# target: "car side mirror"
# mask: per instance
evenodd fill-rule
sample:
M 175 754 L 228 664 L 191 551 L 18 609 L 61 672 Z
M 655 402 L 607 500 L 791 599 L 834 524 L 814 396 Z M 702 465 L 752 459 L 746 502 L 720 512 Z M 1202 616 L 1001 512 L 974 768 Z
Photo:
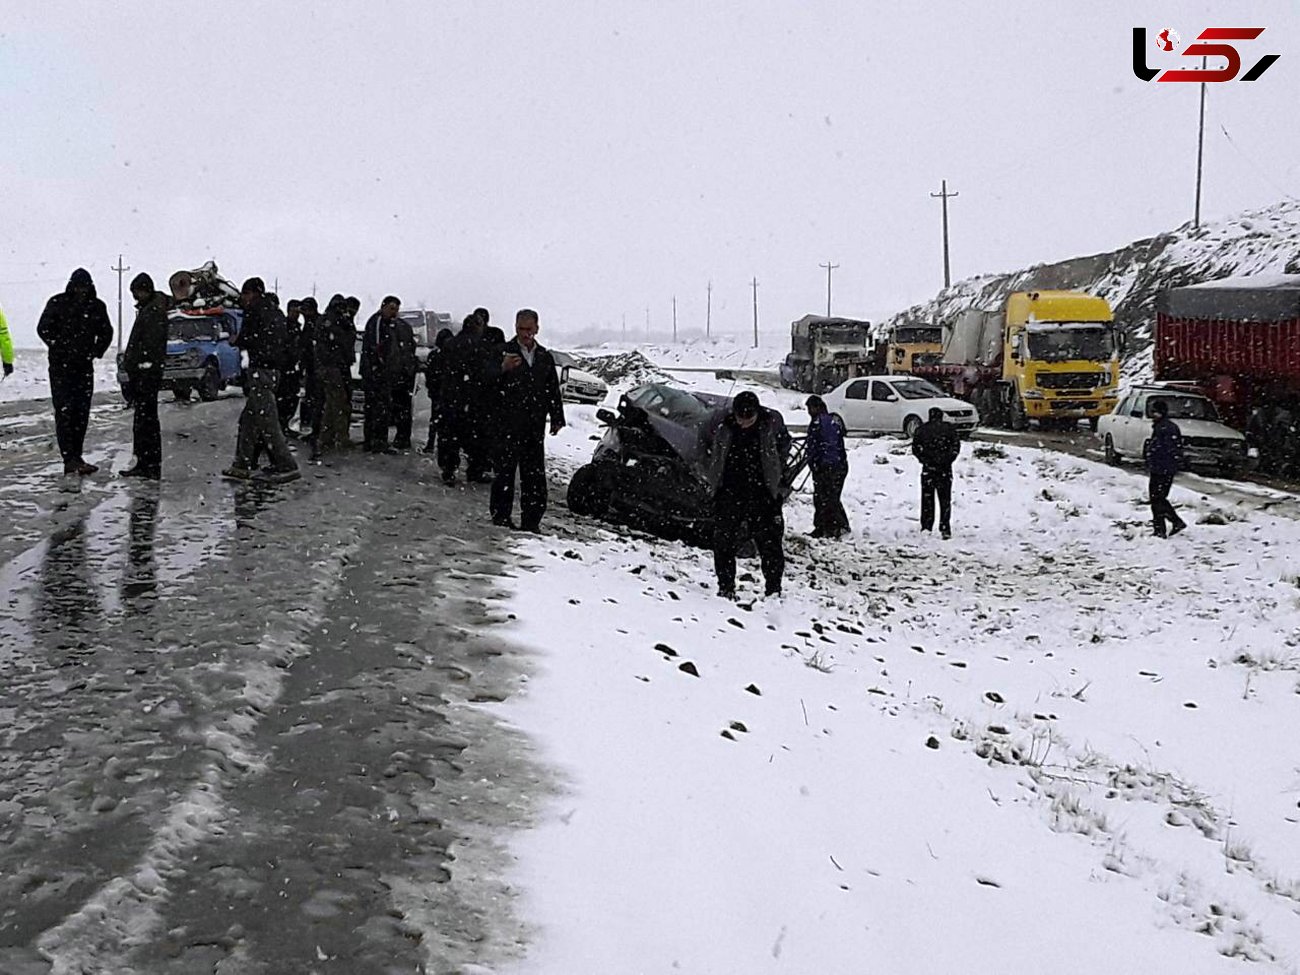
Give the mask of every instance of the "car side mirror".
M 602 424 L 612 425 L 617 422 L 617 417 L 611 410 L 604 408 L 596 410 L 596 417 Z

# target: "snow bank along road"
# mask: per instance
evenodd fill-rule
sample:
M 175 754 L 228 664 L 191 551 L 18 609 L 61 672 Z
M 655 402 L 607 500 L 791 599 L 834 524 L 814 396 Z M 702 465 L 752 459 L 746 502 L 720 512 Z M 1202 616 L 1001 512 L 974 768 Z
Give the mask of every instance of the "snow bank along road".
M 156 487 L 95 476 L 77 497 L 56 492 L 58 466 L 45 402 L 27 414 L 8 411 L 0 499 L 8 529 L 0 547 L 0 884 L 0 973 L 257 973 L 453 971 L 516 951 L 521 937 L 498 881 L 502 827 L 527 821 L 528 796 L 542 789 L 524 741 L 483 712 L 483 702 L 504 699 L 523 677 L 520 658 L 496 635 L 506 617 L 495 582 L 508 553 L 482 530 L 483 489 L 446 490 L 421 458 L 347 458 L 274 492 L 214 479 L 230 454 L 241 396 L 209 404 L 163 405 L 166 480 Z M 130 416 L 104 405 L 92 417 L 89 458 L 107 467 L 127 464 Z
M 954 539 L 946 543 L 916 531 L 917 465 L 901 441 L 853 441 L 846 504 L 856 531 L 850 541 L 809 541 L 811 499 L 800 494 L 787 509 L 789 566 L 784 597 L 766 602 L 753 564 L 738 606 L 714 598 L 709 553 L 613 531 L 528 541 L 513 601 L 515 634 L 544 653 L 521 701 L 505 709 L 566 775 L 567 791 L 547 806 L 543 827 L 518 839 L 516 876 L 541 935 L 522 972 L 1006 973 L 1193 972 L 1298 971 L 1300 950 L 1300 525 L 1247 497 L 1225 497 L 1178 486 L 1172 495 L 1192 527 L 1170 541 L 1151 539 L 1142 474 L 1015 445 L 967 444 L 956 468 Z M 575 466 L 589 457 L 596 426 L 586 411 L 574 410 L 560 463 Z

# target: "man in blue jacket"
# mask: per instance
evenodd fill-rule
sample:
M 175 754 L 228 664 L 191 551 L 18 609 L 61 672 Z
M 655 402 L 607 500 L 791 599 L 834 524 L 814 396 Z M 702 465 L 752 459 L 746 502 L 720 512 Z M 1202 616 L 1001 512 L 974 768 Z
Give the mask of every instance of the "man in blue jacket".
M 810 536 L 836 538 L 850 531 L 849 521 L 841 500 L 841 494 L 848 471 L 848 465 L 843 423 L 839 416 L 829 413 L 824 400 L 819 395 L 812 395 L 805 401 L 810 417 L 806 443 L 806 453 L 814 486 L 814 529 Z
M 1165 401 L 1157 399 L 1150 404 L 1149 413 L 1153 421 L 1152 435 L 1148 445 L 1147 462 L 1149 473 L 1149 497 L 1153 523 L 1153 535 L 1163 538 L 1177 534 L 1186 528 L 1186 524 L 1177 514 L 1168 497 L 1176 473 L 1184 467 L 1183 446 L 1180 428 L 1168 417 L 1168 406 Z

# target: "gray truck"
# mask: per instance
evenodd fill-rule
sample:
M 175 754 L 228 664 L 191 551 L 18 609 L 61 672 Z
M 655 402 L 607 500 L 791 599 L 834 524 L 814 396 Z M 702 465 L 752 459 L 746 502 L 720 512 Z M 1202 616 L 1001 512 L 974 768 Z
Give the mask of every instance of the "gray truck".
M 810 393 L 823 393 L 854 377 L 871 374 L 877 371 L 870 322 L 853 319 L 807 315 L 791 324 L 791 350 L 779 368 L 782 386 Z

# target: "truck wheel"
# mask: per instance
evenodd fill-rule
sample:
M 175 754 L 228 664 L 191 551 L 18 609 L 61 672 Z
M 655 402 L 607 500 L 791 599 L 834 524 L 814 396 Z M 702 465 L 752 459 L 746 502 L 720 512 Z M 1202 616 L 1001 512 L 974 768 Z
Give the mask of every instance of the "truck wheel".
M 221 388 L 219 371 L 215 362 L 208 361 L 204 374 L 198 386 L 198 393 L 201 401 L 208 402 L 215 400 L 218 396 Z
M 187 402 L 190 400 L 191 388 L 188 384 L 182 383 L 177 383 L 173 388 L 174 399 L 178 402 Z
M 1111 434 L 1106 434 L 1104 441 L 1104 454 L 1106 462 L 1113 466 L 1119 466 L 1121 461 L 1120 456 L 1114 448 L 1113 440 Z
M 903 427 L 903 435 L 908 440 L 912 440 L 923 423 L 918 416 L 913 415 L 906 418 Z
M 1098 431 L 1100 417 L 1088 417 L 1088 422 L 1089 430 L 1094 433 Z
M 1012 431 L 1023 432 L 1028 428 L 1029 422 L 1023 401 L 1018 393 L 1013 393 L 1009 408 L 1009 426 Z
M 577 470 L 571 478 L 566 494 L 566 504 L 573 513 L 580 515 L 602 516 L 607 509 L 611 492 L 600 470 L 594 464 L 587 464 Z

